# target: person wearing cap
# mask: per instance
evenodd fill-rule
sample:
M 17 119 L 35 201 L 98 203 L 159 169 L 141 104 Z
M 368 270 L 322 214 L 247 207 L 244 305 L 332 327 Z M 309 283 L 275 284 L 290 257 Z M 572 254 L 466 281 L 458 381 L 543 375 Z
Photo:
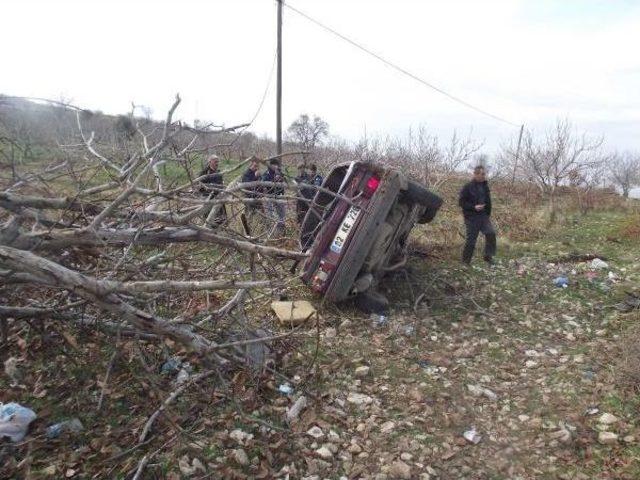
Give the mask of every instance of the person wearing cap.
M 199 191 L 201 194 L 209 199 L 215 198 L 224 188 L 223 177 L 218 168 L 219 164 L 219 157 L 213 153 L 207 159 L 206 165 L 200 173 L 198 178 L 200 183 Z M 215 226 L 219 225 L 225 222 L 227 218 L 225 204 L 217 207 L 218 208 L 215 218 L 213 222 Z M 206 218 L 208 217 L 210 209 L 206 209 Z

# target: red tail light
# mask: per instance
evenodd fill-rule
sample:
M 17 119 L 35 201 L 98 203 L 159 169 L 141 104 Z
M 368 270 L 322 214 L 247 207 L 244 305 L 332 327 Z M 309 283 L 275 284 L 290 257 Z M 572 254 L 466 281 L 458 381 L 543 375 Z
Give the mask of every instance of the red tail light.
M 365 192 L 364 192 L 367 197 L 371 197 L 373 194 L 378 188 L 380 184 L 380 180 L 377 176 L 373 176 L 368 179 L 365 189 Z

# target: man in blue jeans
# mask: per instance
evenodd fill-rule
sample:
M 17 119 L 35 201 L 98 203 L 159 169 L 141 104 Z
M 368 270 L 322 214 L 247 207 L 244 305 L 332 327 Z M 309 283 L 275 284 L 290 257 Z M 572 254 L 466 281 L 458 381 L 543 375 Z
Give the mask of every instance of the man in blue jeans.
M 485 243 L 484 260 L 491 265 L 496 252 L 496 233 L 494 228 L 490 219 L 492 206 L 490 191 L 486 177 L 486 172 L 484 167 L 480 165 L 474 168 L 473 179 L 462 188 L 459 198 L 459 204 L 462 209 L 464 217 L 466 229 L 466 240 L 462 256 L 462 261 L 467 264 L 470 264 L 475 248 L 479 233 L 482 232 L 485 236 Z

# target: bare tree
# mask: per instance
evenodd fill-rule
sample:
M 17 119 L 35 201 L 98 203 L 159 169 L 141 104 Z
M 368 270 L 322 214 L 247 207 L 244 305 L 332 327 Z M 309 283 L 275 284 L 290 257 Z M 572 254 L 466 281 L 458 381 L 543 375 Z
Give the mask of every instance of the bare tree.
M 314 150 L 328 135 L 329 131 L 329 127 L 328 123 L 318 116 L 311 118 L 308 114 L 303 114 L 288 127 L 287 133 L 290 141 L 295 143 L 304 150 L 310 152 Z
M 473 159 L 484 143 L 471 139 L 471 133 L 465 137 L 461 137 L 455 130 L 446 146 L 442 145 L 437 136 L 428 133 L 424 126 L 420 126 L 416 131 L 410 130 L 406 139 L 396 141 L 396 151 L 403 152 L 397 156 L 403 158 L 410 172 L 414 172 L 414 176 L 422 181 L 426 185 L 432 188 L 437 188 L 441 185 L 463 166 Z
M 565 119 L 557 121 L 555 126 L 541 138 L 536 138 L 531 131 L 525 131 L 522 139 L 520 161 L 515 167 L 517 176 L 536 185 L 543 195 L 548 199 L 551 212 L 551 222 L 555 222 L 557 211 L 557 204 L 556 200 L 558 188 L 563 185 L 569 185 L 572 178 L 576 179 L 584 176 L 586 171 L 601 163 L 603 159 L 600 149 L 604 138 L 590 138 L 584 133 L 578 135 L 569 121 Z M 510 146 L 506 146 L 502 158 L 515 158 Z
M 615 152 L 611 157 L 608 163 L 608 169 L 609 177 L 615 186 L 621 189 L 624 198 L 628 198 L 631 189 L 635 186 L 640 185 L 640 154 L 629 152 L 619 153 Z

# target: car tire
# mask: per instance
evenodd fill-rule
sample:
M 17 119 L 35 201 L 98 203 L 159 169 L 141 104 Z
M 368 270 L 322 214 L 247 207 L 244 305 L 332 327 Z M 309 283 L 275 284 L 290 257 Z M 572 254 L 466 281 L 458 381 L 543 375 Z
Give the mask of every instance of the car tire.
M 420 217 L 417 222 L 421 224 L 431 222 L 442 204 L 442 198 L 435 194 L 416 182 L 409 180 L 408 183 L 407 188 L 404 192 L 405 198 L 412 203 L 421 205 L 426 208 L 424 213 Z
M 355 303 L 358 309 L 368 314 L 374 313 L 381 314 L 386 312 L 389 306 L 389 301 L 385 296 L 374 290 L 372 290 L 359 294 L 355 298 Z

